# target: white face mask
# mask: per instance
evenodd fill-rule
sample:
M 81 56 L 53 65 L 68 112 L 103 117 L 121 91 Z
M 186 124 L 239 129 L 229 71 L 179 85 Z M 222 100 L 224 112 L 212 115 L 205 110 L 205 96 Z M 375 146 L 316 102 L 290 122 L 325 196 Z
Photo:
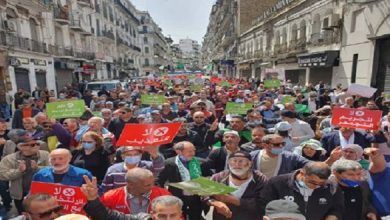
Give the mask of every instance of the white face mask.
M 69 165 L 67 164 L 59 166 L 52 166 L 54 171 L 56 172 L 60 172 L 66 170 L 67 169 Z
M 242 176 L 248 172 L 250 168 L 251 167 L 247 167 L 240 169 L 234 169 L 229 166 L 229 170 L 232 171 L 230 172 L 237 176 Z

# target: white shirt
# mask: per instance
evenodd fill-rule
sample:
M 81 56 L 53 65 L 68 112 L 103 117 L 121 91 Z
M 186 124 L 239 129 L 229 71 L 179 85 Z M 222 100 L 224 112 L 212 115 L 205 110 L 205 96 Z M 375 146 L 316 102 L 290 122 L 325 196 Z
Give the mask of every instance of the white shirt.
M 290 134 L 290 135 L 292 138 L 297 137 L 299 138 L 299 140 L 295 142 L 293 142 L 295 146 L 299 145 L 301 143 L 306 140 L 313 138 L 314 138 L 315 134 L 309 124 L 301 120 L 297 119 L 295 119 L 295 121 L 289 124 L 293 127 L 292 128 Z

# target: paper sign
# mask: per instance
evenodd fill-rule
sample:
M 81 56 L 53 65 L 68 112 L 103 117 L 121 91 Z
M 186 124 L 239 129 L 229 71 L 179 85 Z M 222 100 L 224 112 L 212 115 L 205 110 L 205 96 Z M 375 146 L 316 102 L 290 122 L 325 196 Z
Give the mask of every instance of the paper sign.
M 200 85 L 195 84 L 191 85 L 190 86 L 190 90 L 193 92 L 200 92 L 204 87 L 204 85 Z
M 126 124 L 122 132 L 116 145 L 119 146 L 143 146 L 141 147 L 157 146 L 162 144 L 166 144 L 171 143 L 173 139 L 176 135 L 179 130 L 181 123 L 162 123 L 160 124 Z
M 299 113 L 309 113 L 311 112 L 307 105 L 299 104 L 295 104 L 295 111 Z
M 264 87 L 267 88 L 279 88 L 281 83 L 280 84 L 280 80 L 278 79 L 268 79 L 270 80 L 265 80 L 264 83 Z
M 102 117 L 102 113 L 99 111 L 93 111 L 92 114 L 97 117 Z
M 64 118 L 79 117 L 84 113 L 85 109 L 85 104 L 84 100 L 70 100 L 68 101 L 62 101 L 47 103 L 47 113 L 49 118 L 53 118 L 57 119 Z
M 331 123 L 336 126 L 352 128 L 366 129 L 371 130 L 378 130 L 380 121 L 382 115 L 382 111 L 376 110 L 357 109 L 349 108 L 334 108 L 333 110 Z
M 43 193 L 47 193 L 56 198 L 56 199 L 64 208 L 62 212 L 66 214 L 72 214 L 70 213 L 81 214 L 86 214 L 83 210 L 83 206 L 87 203 L 87 199 L 81 191 L 79 187 L 70 186 L 59 184 L 39 182 L 32 181 L 31 185 L 30 194 Z
M 368 98 L 372 97 L 373 95 L 377 90 L 378 89 L 374 88 L 368 86 L 357 84 L 352 84 L 348 87 L 347 94 L 353 95 L 357 95 Z
M 141 103 L 147 105 L 160 105 L 164 104 L 165 100 L 165 96 L 163 95 L 141 95 Z
M 219 183 L 203 177 L 201 177 L 188 181 L 176 183 L 170 183 L 169 185 L 183 190 L 192 194 L 203 196 L 219 195 L 228 194 L 237 190 L 236 188 L 230 187 L 224 184 Z
M 282 104 L 291 103 L 295 103 L 296 99 L 296 98 L 290 95 L 286 95 L 284 96 L 283 96 L 281 100 Z
M 248 110 L 252 109 L 253 107 L 252 103 L 242 103 L 228 102 L 226 105 L 226 109 L 227 113 L 231 114 L 235 114 L 246 115 Z
M 231 87 L 231 84 L 230 83 L 226 81 L 223 81 L 219 83 L 219 86 L 224 87 Z

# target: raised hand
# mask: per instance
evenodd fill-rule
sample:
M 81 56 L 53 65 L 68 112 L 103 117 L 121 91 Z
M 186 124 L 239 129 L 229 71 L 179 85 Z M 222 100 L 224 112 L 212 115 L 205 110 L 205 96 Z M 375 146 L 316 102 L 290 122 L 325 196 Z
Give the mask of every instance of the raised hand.
M 216 131 L 218 128 L 218 123 L 219 125 L 218 119 L 215 119 L 215 120 L 211 125 L 209 130 L 212 131 Z
M 88 176 L 84 175 L 83 177 L 85 182 L 86 183 L 82 185 L 81 188 L 82 193 L 86 196 L 88 201 L 94 200 L 98 198 L 98 192 L 97 181 L 96 177 L 93 177 L 91 182 Z

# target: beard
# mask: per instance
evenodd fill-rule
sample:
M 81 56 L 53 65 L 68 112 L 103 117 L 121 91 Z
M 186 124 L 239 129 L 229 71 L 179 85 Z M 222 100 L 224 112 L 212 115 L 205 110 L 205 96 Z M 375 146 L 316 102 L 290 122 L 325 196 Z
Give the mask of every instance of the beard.
M 57 172 L 62 172 L 67 170 L 69 166 L 69 164 L 64 164 L 66 165 L 52 165 L 54 171 Z
M 248 172 L 250 168 L 251 167 L 247 167 L 238 169 L 231 168 L 229 167 L 230 172 L 235 175 L 240 177 L 241 176 L 242 176 L 248 173 Z

